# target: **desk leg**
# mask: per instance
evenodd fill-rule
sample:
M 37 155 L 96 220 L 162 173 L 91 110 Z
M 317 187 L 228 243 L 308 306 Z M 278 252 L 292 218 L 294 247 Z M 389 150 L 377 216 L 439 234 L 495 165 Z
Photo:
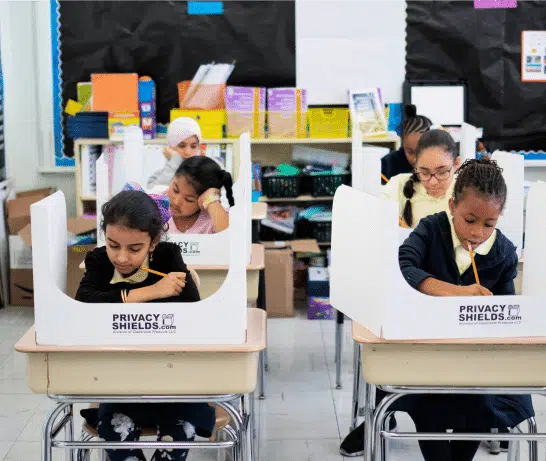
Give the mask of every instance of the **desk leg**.
M 58 402 L 54 408 L 50 411 L 48 415 L 45 423 L 43 427 L 42 446 L 42 456 L 41 461 L 53 461 L 52 452 L 52 442 L 53 438 L 54 424 L 60 414 L 66 411 L 67 408 L 71 407 L 72 404 L 68 403 L 60 403 Z
M 357 425 L 357 421 L 359 410 L 359 402 L 361 379 L 361 348 L 359 343 L 355 342 L 354 344 L 353 367 L 353 385 L 352 408 L 352 417 L 350 430 L 352 431 Z
M 265 350 L 261 350 L 259 354 L 259 388 L 260 386 L 259 393 L 259 399 L 264 401 L 265 397 L 266 384 L 265 381 Z
M 364 461 L 370 461 L 374 460 L 375 452 L 374 448 L 375 444 L 374 421 L 375 399 L 376 390 L 374 385 L 365 382 L 365 400 L 364 407 L 365 411 L 364 434 Z
M 335 345 L 335 351 L 336 373 L 336 389 L 342 389 L 341 377 L 342 369 L 343 342 L 344 322 L 344 315 L 341 311 L 336 311 L 336 322 Z
M 64 432 L 65 440 L 74 441 L 74 424 L 73 405 L 71 405 L 65 409 L 65 415 L 69 415 L 70 419 L 64 427 Z M 74 457 L 75 451 L 71 449 L 69 450 L 65 450 L 65 457 L 66 461 L 74 461 Z

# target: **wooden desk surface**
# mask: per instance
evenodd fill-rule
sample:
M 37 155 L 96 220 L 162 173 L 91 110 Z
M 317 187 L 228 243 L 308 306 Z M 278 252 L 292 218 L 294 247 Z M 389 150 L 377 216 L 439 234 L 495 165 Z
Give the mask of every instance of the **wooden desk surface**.
M 267 203 L 261 202 L 256 202 L 252 203 L 252 220 L 261 220 L 266 218 L 267 216 L 267 207 L 268 207 Z
M 119 345 L 111 346 L 107 345 L 99 346 L 43 346 L 36 344 L 35 327 L 31 327 L 14 347 L 19 352 L 25 353 L 76 352 L 172 352 L 214 352 L 237 353 L 252 353 L 262 351 L 266 346 L 266 314 L 264 310 L 251 308 L 247 309 L 247 339 L 244 344 L 228 345 Z
M 460 339 L 447 339 L 425 340 L 388 340 L 378 337 L 363 326 L 353 321 L 352 324 L 353 340 L 359 343 L 371 345 L 376 344 L 414 344 L 424 345 L 428 344 L 445 345 L 546 345 L 546 337 L 531 337 L 509 338 L 482 338 Z
M 252 244 L 251 253 L 251 260 L 247 267 L 247 271 L 256 271 L 264 269 L 265 265 L 265 254 L 263 245 L 259 244 Z M 228 270 L 229 266 L 203 265 L 191 265 L 190 267 L 197 271 L 210 270 Z M 83 262 L 79 266 L 80 270 L 85 270 L 85 261 L 81 261 Z

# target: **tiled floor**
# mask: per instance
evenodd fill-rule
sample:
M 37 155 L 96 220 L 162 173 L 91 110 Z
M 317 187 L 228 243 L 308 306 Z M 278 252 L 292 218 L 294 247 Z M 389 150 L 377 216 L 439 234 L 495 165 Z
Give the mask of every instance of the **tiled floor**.
M 335 390 L 334 337 L 334 323 L 330 321 L 309 321 L 300 316 L 294 319 L 270 319 L 268 323 L 269 359 L 269 371 L 267 375 L 267 399 L 257 403 L 257 461 L 342 461 L 339 451 L 340 440 L 346 435 L 350 419 L 352 379 L 352 344 L 350 336 L 350 324 L 346 325 L 343 361 L 343 390 Z M 25 379 L 26 368 L 25 357 L 13 351 L 13 345 L 33 322 L 32 310 L 27 308 L 10 308 L 0 310 L 0 461 L 40 461 L 40 432 L 43 419 L 51 403 L 43 396 L 29 394 Z M 396 443 L 391 446 L 390 459 L 398 461 L 416 461 L 422 459 L 417 445 L 412 443 Z M 546 428 L 546 398 L 535 398 L 539 428 Z M 491 456 L 481 448 L 475 461 L 502 461 L 507 455 Z M 413 425 L 407 416 L 400 414 L 397 418 L 401 430 L 413 430 Z M 215 460 L 213 455 L 202 456 L 194 452 L 190 454 L 190 461 Z M 55 454 L 55 461 L 64 459 L 64 454 L 59 452 Z M 527 448 L 524 444 L 521 455 L 526 456 Z M 544 459 L 542 448 L 539 459 Z M 81 418 L 77 418 L 76 424 L 81 424 Z

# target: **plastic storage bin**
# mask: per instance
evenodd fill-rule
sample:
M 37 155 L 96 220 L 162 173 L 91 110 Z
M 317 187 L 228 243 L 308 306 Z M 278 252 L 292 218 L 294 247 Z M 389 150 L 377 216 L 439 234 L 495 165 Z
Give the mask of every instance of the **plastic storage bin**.
M 309 134 L 310 138 L 346 138 L 349 134 L 349 109 L 345 107 L 309 107 L 308 112 Z
M 202 135 L 204 139 L 224 139 L 225 127 L 227 120 L 226 110 L 194 110 L 172 109 L 170 113 L 170 120 L 171 122 L 176 119 L 182 117 L 189 117 L 195 119 L 199 124 L 201 129 Z

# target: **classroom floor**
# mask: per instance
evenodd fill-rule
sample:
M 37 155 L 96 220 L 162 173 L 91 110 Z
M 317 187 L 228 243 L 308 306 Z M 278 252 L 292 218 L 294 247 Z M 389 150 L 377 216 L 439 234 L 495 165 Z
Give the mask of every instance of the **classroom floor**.
M 343 390 L 335 390 L 334 337 L 334 321 L 307 321 L 303 312 L 293 319 L 272 319 L 268 320 L 269 370 L 267 374 L 267 399 L 258 402 L 256 419 L 258 432 L 257 449 L 257 461 L 342 461 L 338 446 L 349 426 L 352 391 L 352 343 L 350 335 L 350 323 L 346 324 L 343 360 Z M 0 308 L 0 461 L 40 461 L 40 433 L 44 416 L 51 404 L 44 396 L 30 394 L 26 384 L 26 364 L 24 356 L 15 352 L 12 347 L 33 322 L 33 311 L 28 308 Z M 389 459 L 397 461 L 416 461 L 422 459 L 416 443 L 392 443 Z M 534 400 L 539 430 L 546 428 L 546 398 L 537 396 Z M 491 456 L 481 447 L 475 461 L 502 461 L 507 455 Z M 401 430 L 413 430 L 413 425 L 407 416 L 400 414 L 396 416 Z M 194 450 L 189 457 L 190 461 L 211 461 L 216 459 L 215 454 L 199 455 Z M 54 460 L 64 460 L 64 454 L 57 450 Z M 527 456 L 527 444 L 522 444 L 523 461 Z M 544 459 L 544 447 L 541 445 L 539 459 Z M 75 423 L 81 425 L 81 417 Z

